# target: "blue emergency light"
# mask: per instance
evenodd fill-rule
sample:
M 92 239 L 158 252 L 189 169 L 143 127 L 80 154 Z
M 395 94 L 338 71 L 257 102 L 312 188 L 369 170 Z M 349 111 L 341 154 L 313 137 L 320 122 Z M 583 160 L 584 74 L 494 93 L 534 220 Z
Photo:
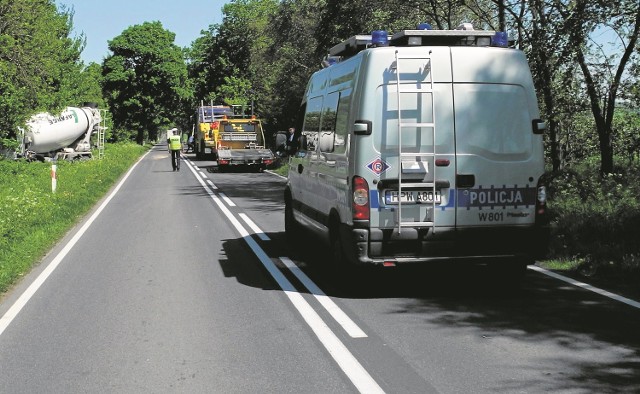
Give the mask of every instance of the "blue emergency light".
M 418 30 L 432 30 L 432 26 L 430 24 L 425 22 L 426 23 L 422 23 L 418 24 L 417 29 Z
M 388 46 L 388 35 L 387 31 L 383 30 L 373 30 L 371 36 L 371 45 L 375 47 L 382 46 Z
M 506 32 L 496 32 L 492 38 L 491 39 L 491 46 L 500 47 L 508 47 L 508 36 Z

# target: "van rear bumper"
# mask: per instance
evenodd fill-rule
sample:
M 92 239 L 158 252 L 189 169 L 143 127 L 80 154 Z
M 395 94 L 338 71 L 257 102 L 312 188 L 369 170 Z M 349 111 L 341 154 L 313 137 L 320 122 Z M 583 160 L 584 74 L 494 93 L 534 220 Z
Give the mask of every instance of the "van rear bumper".
M 507 258 L 516 258 L 527 264 L 533 264 L 536 258 L 541 258 L 547 253 L 549 238 L 549 228 L 536 226 L 518 227 L 483 227 L 462 229 L 448 228 L 437 228 L 434 234 L 431 228 L 405 228 L 399 233 L 397 229 L 368 229 L 356 228 L 344 229 L 343 235 L 352 239 L 344 245 L 354 245 L 351 255 L 358 264 L 381 264 L 385 262 L 406 263 L 415 263 L 457 260 L 469 260 Z

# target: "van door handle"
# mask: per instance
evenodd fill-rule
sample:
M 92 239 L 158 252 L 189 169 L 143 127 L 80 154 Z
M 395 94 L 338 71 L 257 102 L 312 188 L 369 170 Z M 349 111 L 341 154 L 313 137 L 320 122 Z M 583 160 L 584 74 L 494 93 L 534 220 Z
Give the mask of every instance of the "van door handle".
M 299 174 L 302 174 L 304 168 L 302 164 L 298 164 L 297 170 Z

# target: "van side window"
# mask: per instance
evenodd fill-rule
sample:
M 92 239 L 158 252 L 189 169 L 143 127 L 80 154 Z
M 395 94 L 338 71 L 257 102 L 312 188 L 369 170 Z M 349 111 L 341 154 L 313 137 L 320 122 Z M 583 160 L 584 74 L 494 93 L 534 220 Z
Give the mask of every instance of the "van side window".
M 348 132 L 348 120 L 349 108 L 351 97 L 351 89 L 340 91 L 340 98 L 339 98 L 336 116 L 335 134 L 334 143 L 334 153 L 339 154 L 344 154 L 346 151 L 346 144 Z
M 322 95 L 309 100 L 307 104 L 302 132 L 302 133 L 306 138 L 308 151 L 315 151 L 318 143 L 318 136 L 320 129 L 320 125 L 322 105 Z
M 335 130 L 337 115 L 337 111 L 340 94 L 339 92 L 334 92 L 327 95 L 324 105 L 322 116 L 322 126 L 320 131 L 319 146 L 321 152 L 330 153 L 334 151 Z

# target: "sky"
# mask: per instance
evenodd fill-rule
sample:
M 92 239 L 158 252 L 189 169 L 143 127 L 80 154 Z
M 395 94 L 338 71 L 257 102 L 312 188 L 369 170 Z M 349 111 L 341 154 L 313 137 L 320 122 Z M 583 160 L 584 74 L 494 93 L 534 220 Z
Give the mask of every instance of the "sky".
M 208 29 L 211 24 L 221 23 L 222 19 L 222 8 L 228 0 L 93 0 L 55 0 L 58 8 L 64 5 L 68 8 L 73 8 L 75 12 L 73 22 L 74 29 L 72 36 L 78 36 L 83 32 L 86 38 L 86 46 L 81 55 L 82 60 L 87 64 L 91 62 L 101 63 L 104 57 L 110 55 L 107 42 L 118 36 L 128 27 L 146 22 L 160 21 L 165 29 L 176 34 L 175 44 L 181 47 L 190 46 L 193 41 L 200 36 L 200 31 Z
M 127 27 L 153 21 L 160 21 L 164 28 L 176 34 L 176 45 L 183 47 L 190 46 L 193 41 L 200 36 L 200 32 L 209 28 L 211 24 L 222 23 L 222 7 L 230 0 L 54 0 L 59 8 L 63 5 L 74 9 L 75 13 L 73 21 L 74 29 L 72 36 L 78 36 L 83 32 L 86 38 L 86 46 L 81 55 L 82 60 L 87 64 L 91 62 L 102 63 L 103 58 L 109 55 L 107 42 L 120 35 Z M 606 44 L 616 37 L 610 32 L 605 31 L 598 34 L 593 38 L 605 45 L 605 51 L 609 53 L 617 50 Z

